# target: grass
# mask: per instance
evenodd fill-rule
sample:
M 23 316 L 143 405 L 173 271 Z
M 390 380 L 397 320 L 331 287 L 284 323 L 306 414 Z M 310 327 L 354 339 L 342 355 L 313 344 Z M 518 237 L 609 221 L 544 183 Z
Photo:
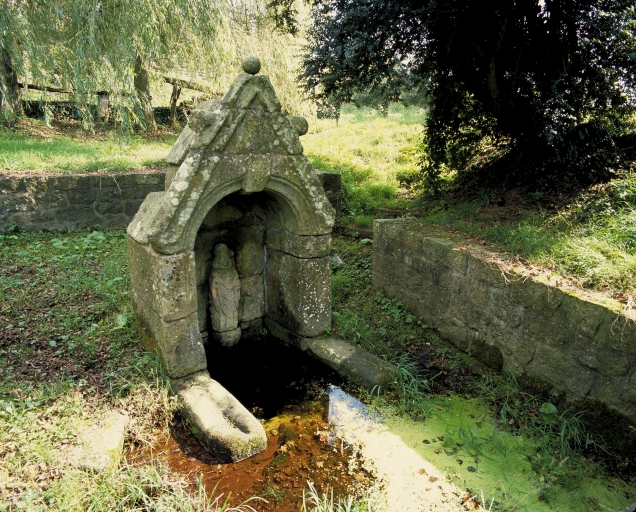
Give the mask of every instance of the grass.
M 163 161 L 175 139 L 175 135 L 169 133 L 164 136 L 150 140 L 134 135 L 121 135 L 111 132 L 105 133 L 98 137 L 87 137 L 79 132 L 75 138 L 49 128 L 38 121 L 29 120 L 21 123 L 23 134 L 0 129 L 0 173 L 76 173 L 99 172 L 119 172 L 151 165 L 164 165 Z
M 636 173 L 625 173 L 607 184 L 595 186 L 578 195 L 566 206 L 554 211 L 547 211 L 531 208 L 531 204 L 522 205 L 521 219 L 517 220 L 489 218 L 489 213 L 495 208 L 482 201 L 440 206 L 426 213 L 421 221 L 478 236 L 503 249 L 527 259 L 530 263 L 550 269 L 559 274 L 575 279 L 583 286 L 604 291 L 623 300 L 628 300 L 622 295 L 636 296 L 636 204 Z
M 340 173 L 342 177 L 344 198 L 346 203 L 346 213 L 351 216 L 369 214 L 374 207 L 403 207 L 410 204 L 410 196 L 400 192 L 399 178 L 417 174 L 417 166 L 422 138 L 423 125 L 426 115 L 425 110 L 392 105 L 386 117 L 375 110 L 359 109 L 347 104 L 343 109 L 339 120 L 327 119 L 318 119 L 312 132 L 302 138 L 305 153 L 314 166 L 321 170 Z
M 122 472 L 101 475 L 72 468 L 65 464 L 65 450 L 75 443 L 78 433 L 113 407 L 126 411 L 130 418 L 126 440 L 126 446 L 151 443 L 159 431 L 166 431 L 177 405 L 168 397 L 167 386 L 156 361 L 150 354 L 142 352 L 133 319 L 130 301 L 124 233 L 116 231 L 95 231 L 71 235 L 28 233 L 0 236 L 0 404 L 0 509 L 120 510 L 140 507 L 151 498 L 158 504 L 184 502 L 184 486 L 156 467 L 128 468 Z M 130 506 L 135 486 L 138 506 Z
M 180 477 L 152 464 L 134 468 L 123 463 L 118 471 L 102 475 L 70 468 L 63 461 L 64 448 L 74 443 L 77 433 L 113 406 L 127 411 L 133 420 L 127 432 L 126 447 L 150 444 L 159 432 L 165 432 L 177 405 L 168 397 L 167 387 L 154 358 L 141 351 L 132 318 L 125 251 L 125 235 L 117 231 L 93 231 L 73 235 L 18 233 L 0 237 L 0 477 L 3 491 L 0 497 L 3 508 L 53 509 L 53 510 L 231 510 L 227 502 L 187 491 Z M 398 300 L 387 298 L 371 288 L 371 243 L 337 237 L 333 246 L 344 262 L 335 267 L 333 295 L 336 318 L 334 334 L 357 342 L 397 364 L 393 386 L 380 391 L 382 407 L 391 407 L 401 417 L 416 418 L 417 428 L 431 424 L 447 437 L 443 449 L 454 450 L 451 439 L 464 444 L 463 450 L 484 461 L 476 466 L 481 478 L 495 465 L 506 466 L 504 462 L 521 453 L 517 447 L 520 430 L 537 438 L 529 445 L 538 476 L 532 482 L 552 504 L 566 484 L 575 491 L 589 472 L 600 474 L 601 469 L 582 465 L 578 451 L 587 437 L 575 414 L 560 409 L 541 412 L 541 399 L 529 399 L 514 383 L 494 374 L 484 381 L 475 380 L 474 373 L 482 371 L 470 359 L 445 343 L 419 319 L 409 313 Z M 446 423 L 441 408 L 450 412 L 463 410 L 461 405 L 448 409 L 448 394 L 481 393 L 485 406 L 499 414 L 499 419 L 488 419 L 477 429 L 475 422 L 484 418 L 478 407 L 470 420 L 465 413 L 461 424 Z M 375 510 L 368 496 L 358 500 L 306 493 L 306 510 L 351 511 Z M 256 501 L 244 504 L 242 510 L 259 509 Z M 487 421 L 502 428 L 484 430 Z M 546 420 L 543 430 L 536 425 L 537 418 Z M 537 417 L 529 413 L 528 403 L 536 411 Z M 537 455 L 537 447 L 543 447 L 545 454 Z M 571 452 L 561 451 L 568 442 Z M 523 510 L 523 508 L 501 508 L 501 510 Z
M 343 498 L 339 497 L 335 499 L 332 491 L 329 495 L 325 493 L 319 494 L 311 483 L 309 483 L 309 490 L 303 493 L 302 512 L 379 512 L 385 510 L 382 503 L 381 499 L 371 493 L 367 493 L 357 498 L 351 497 Z

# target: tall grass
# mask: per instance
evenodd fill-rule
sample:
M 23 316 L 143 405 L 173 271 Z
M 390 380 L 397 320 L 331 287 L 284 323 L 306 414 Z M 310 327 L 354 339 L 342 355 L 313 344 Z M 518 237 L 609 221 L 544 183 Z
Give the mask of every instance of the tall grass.
M 176 136 L 169 136 L 163 140 L 148 141 L 136 136 L 109 136 L 101 140 L 83 140 L 64 136 L 46 137 L 36 137 L 0 130 L 0 172 L 16 173 L 25 172 L 77 172 L 122 171 L 139 168 L 148 165 L 162 165 Z
M 423 109 L 391 105 L 386 116 L 377 111 L 366 108 L 357 108 L 353 105 L 345 105 L 338 120 L 330 119 L 319 119 L 309 134 L 303 137 L 302 142 L 308 157 L 315 168 L 341 174 L 346 212 L 352 216 L 370 213 L 374 207 L 397 207 L 407 205 L 410 197 L 400 194 L 400 179 L 419 172 L 417 164 L 421 147 L 423 129 L 426 113 Z
M 303 495 L 302 512 L 381 512 L 385 509 L 381 501 L 378 497 L 368 492 L 357 498 L 350 496 L 346 498 L 340 498 L 334 499 L 333 489 L 330 493 L 319 494 L 311 482 L 308 483 L 309 489 L 307 492 L 303 491 Z

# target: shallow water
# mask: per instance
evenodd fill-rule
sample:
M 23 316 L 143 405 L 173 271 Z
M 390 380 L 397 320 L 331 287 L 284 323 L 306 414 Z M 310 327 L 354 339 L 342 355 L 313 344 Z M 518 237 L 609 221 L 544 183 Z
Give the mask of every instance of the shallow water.
M 176 417 L 168 437 L 158 440 L 152 450 L 131 451 L 127 457 L 128 463 L 145 464 L 152 460 L 187 479 L 194 493 L 200 482 L 209 494 L 228 496 L 231 492 L 231 505 L 235 506 L 255 495 L 262 496 L 268 502 L 250 503 L 257 511 L 299 511 L 302 503 L 302 490 L 308 490 L 307 482 L 312 482 L 320 493 L 333 489 L 335 495 L 345 495 L 353 493 L 357 487 L 369 485 L 373 479 L 367 471 L 357 468 L 351 450 L 346 448 L 331 432 L 329 426 L 329 382 L 339 382 L 339 377 L 321 363 L 295 348 L 286 346 L 274 338 L 265 337 L 238 344 L 230 349 L 219 349 L 208 352 L 208 367 L 212 377 L 220 382 L 262 421 L 267 434 L 268 442 L 266 451 L 243 461 L 231 464 L 222 463 L 206 450 L 179 418 Z
M 530 440 L 498 430 L 488 408 L 480 404 L 478 399 L 467 399 L 456 396 L 431 398 L 431 413 L 425 422 L 415 422 L 385 410 L 379 415 L 335 385 L 340 382 L 338 375 L 301 351 L 266 336 L 247 342 L 242 341 L 231 349 L 208 351 L 208 366 L 212 377 L 220 382 L 263 422 L 268 438 L 267 451 L 239 463 L 223 464 L 208 453 L 177 417 L 168 436 L 158 441 L 153 450 L 135 451 L 128 454 L 129 463 L 144 464 L 152 458 L 188 480 L 194 493 L 198 490 L 199 479 L 209 494 L 232 494 L 231 505 L 235 506 L 255 495 L 264 497 L 268 503 L 250 503 L 259 511 L 299 511 L 308 482 L 312 482 L 320 493 L 333 488 L 336 495 L 345 495 L 375 483 L 381 485 L 386 499 L 397 510 L 438 510 L 563 511 L 618 510 L 636 502 L 636 490 L 625 482 L 600 476 L 591 469 L 585 474 L 572 474 L 562 462 L 555 459 L 551 467 L 539 467 L 537 456 L 540 447 Z M 355 436 L 350 435 L 355 423 L 352 418 L 360 419 Z M 400 498 L 409 495 L 407 502 L 399 502 Z M 359 448 L 366 441 L 371 447 Z M 347 448 L 347 442 L 357 449 Z

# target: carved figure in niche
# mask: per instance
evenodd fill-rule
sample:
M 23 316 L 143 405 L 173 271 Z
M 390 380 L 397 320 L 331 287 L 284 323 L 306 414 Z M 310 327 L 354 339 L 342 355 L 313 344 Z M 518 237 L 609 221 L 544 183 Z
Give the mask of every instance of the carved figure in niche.
M 230 259 L 228 249 L 225 244 L 222 243 L 215 246 L 210 279 L 210 292 L 211 302 L 210 311 L 213 330 L 221 333 L 238 329 L 238 314 L 240 295 L 240 280 L 237 272 Z M 240 338 L 240 329 L 238 335 Z

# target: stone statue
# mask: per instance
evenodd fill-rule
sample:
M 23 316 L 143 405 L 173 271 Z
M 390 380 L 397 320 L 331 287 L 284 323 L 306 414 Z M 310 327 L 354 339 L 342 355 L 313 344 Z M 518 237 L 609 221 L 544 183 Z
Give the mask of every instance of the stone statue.
M 222 243 L 215 246 L 210 279 L 210 295 L 211 301 L 210 310 L 214 337 L 225 345 L 233 345 L 240 339 L 241 330 L 238 326 L 238 314 L 240 295 L 240 278 L 230 259 L 227 246 Z

